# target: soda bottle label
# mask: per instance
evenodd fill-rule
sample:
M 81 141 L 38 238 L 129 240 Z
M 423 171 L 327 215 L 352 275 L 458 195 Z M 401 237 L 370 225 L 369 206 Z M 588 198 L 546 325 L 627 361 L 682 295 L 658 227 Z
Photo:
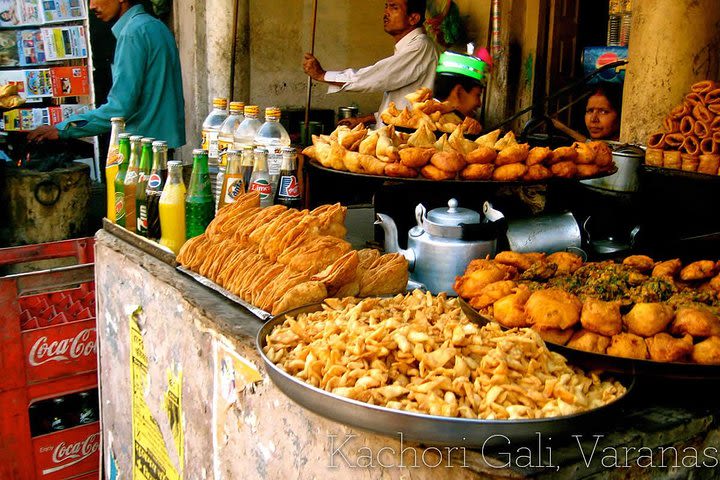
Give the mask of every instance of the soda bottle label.
M 109 155 L 106 167 L 111 167 L 118 166 L 123 162 L 124 158 L 123 154 L 117 151 L 114 151 Z
M 270 197 L 272 192 L 272 187 L 267 179 L 260 178 L 256 180 L 252 183 L 250 187 L 250 191 L 257 191 L 260 195 L 260 199 L 262 200 L 266 199 Z
M 143 204 L 139 206 L 139 215 L 137 219 L 137 229 L 138 233 L 142 233 L 147 232 L 148 225 L 147 214 L 147 205 Z
M 202 149 L 207 150 L 208 150 L 209 146 L 209 141 L 208 134 L 209 132 L 205 130 L 202 130 L 201 135 L 202 133 L 201 147 Z
M 278 175 L 280 172 L 282 164 L 282 152 L 280 148 L 269 148 L 268 153 L 267 159 L 268 169 L 270 175 Z
M 157 173 L 153 173 L 148 180 L 148 185 L 147 183 L 148 188 L 155 189 L 157 189 L 160 185 L 162 181 L 161 177 Z
M 225 204 L 234 203 L 237 199 L 243 192 L 244 188 L 242 176 L 237 178 L 227 178 L 227 189 L 224 201 Z
M 116 221 L 120 220 L 125 218 L 124 197 L 124 192 L 120 192 L 116 191 L 115 194 L 115 205 Z
M 147 181 L 148 178 L 144 171 L 140 171 L 138 175 L 138 183 L 142 183 Z
M 208 131 L 203 133 L 203 149 L 206 149 L 208 152 L 208 158 L 218 159 L 218 140 L 219 132 L 215 131 Z
M 300 192 L 299 185 L 297 179 L 294 175 L 285 175 L 280 178 L 278 186 L 278 197 L 292 198 L 294 199 L 300 197 Z

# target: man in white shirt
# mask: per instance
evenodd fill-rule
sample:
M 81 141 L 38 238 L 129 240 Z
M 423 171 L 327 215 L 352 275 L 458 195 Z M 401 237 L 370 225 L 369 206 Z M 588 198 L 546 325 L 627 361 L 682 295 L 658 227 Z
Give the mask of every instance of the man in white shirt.
M 383 112 L 392 101 L 401 111 L 408 103 L 404 96 L 422 87 L 432 88 L 438 58 L 437 51 L 433 43 L 425 34 L 422 27 L 425 19 L 426 0 L 388 0 L 385 4 L 383 20 L 385 32 L 392 36 L 395 41 L 394 54 L 377 62 L 373 65 L 357 69 L 347 69 L 340 71 L 325 71 L 315 57 L 309 53 L 305 53 L 303 65 L 305 73 L 314 80 L 330 84 L 328 94 L 343 91 L 368 92 L 384 91 L 383 100 L 377 112 Z M 359 123 L 380 125 L 379 113 L 344 120 L 339 123 L 353 127 Z

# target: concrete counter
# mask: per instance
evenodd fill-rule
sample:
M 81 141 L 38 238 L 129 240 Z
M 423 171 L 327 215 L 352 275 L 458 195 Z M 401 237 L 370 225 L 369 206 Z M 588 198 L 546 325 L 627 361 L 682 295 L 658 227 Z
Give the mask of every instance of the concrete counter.
M 719 408 L 716 401 L 714 407 L 680 408 L 676 406 L 652 405 L 644 399 L 626 409 L 622 417 L 609 419 L 605 432 L 578 432 L 583 437 L 562 439 L 538 437 L 537 444 L 529 446 L 508 445 L 508 449 L 493 452 L 414 445 L 397 436 L 382 436 L 335 423 L 300 407 L 278 390 L 267 377 L 254 343 L 261 323 L 247 311 L 171 267 L 103 230 L 96 235 L 96 280 L 104 478 L 265 479 L 375 479 L 568 478 L 720 478 Z M 660 447 L 676 448 L 680 455 L 676 461 Z M 686 406 L 698 401 L 688 396 Z M 689 447 L 697 453 L 692 463 Z

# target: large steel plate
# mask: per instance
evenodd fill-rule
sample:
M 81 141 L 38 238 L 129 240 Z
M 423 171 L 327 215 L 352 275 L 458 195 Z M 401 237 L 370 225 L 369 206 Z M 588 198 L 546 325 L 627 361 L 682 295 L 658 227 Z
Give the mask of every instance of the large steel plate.
M 620 357 L 604 354 L 589 352 L 546 341 L 548 348 L 566 357 L 570 364 L 589 370 L 598 370 L 625 375 L 683 380 L 720 380 L 720 365 L 706 365 L 690 363 L 672 362 L 661 362 Z M 482 325 L 494 321 L 494 319 L 477 311 L 462 298 L 458 297 L 461 308 L 470 321 Z
M 265 365 L 268 375 L 279 389 L 299 405 L 325 418 L 354 427 L 397 438 L 401 432 L 403 439 L 430 445 L 476 448 L 506 446 L 508 439 L 514 443 L 528 443 L 536 440 L 539 434 L 552 436 L 574 434 L 594 428 L 601 428 L 603 422 L 630 396 L 634 383 L 632 379 L 621 380 L 628 390 L 623 397 L 608 405 L 582 413 L 560 417 L 526 420 L 482 420 L 437 416 L 393 409 L 369 404 L 337 395 L 315 387 L 287 373 L 267 358 L 262 349 L 266 346 L 266 339 L 276 325 L 283 324 L 285 317 L 322 310 L 322 304 L 315 304 L 288 311 L 276 316 L 263 326 L 257 335 L 257 347 Z

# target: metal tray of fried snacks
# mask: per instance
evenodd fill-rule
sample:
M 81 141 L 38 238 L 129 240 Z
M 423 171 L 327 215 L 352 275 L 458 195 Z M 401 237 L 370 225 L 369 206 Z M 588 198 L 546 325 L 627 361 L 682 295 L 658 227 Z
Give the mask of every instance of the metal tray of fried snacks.
M 591 176 L 572 178 L 564 178 L 555 176 L 541 180 L 513 180 L 509 181 L 461 179 L 435 180 L 421 176 L 413 177 L 396 177 L 384 175 L 376 175 L 339 170 L 334 169 L 324 166 L 314 159 L 310 159 L 306 164 L 310 167 L 320 171 L 327 172 L 341 176 L 397 182 L 416 182 L 434 184 L 445 184 L 449 183 L 458 184 L 481 184 L 503 186 L 521 186 L 574 183 L 583 180 L 589 180 L 606 177 L 617 173 L 617 168 Z
M 714 365 L 674 362 L 665 362 L 621 357 L 600 353 L 591 352 L 572 348 L 545 340 L 545 342 L 549 349 L 562 355 L 573 365 L 588 370 L 595 370 L 625 375 L 661 378 L 672 380 L 720 380 L 720 365 Z M 462 298 L 457 297 L 462 309 L 468 319 L 473 322 L 480 325 L 496 321 L 491 317 L 479 312 L 471 306 Z
M 205 277 L 182 266 L 178 266 L 177 269 L 183 273 L 191 277 L 203 285 L 219 293 L 230 300 L 242 306 L 262 321 L 265 321 L 272 317 L 271 313 L 265 311 L 253 305 Z
M 269 377 L 280 390 L 299 405 L 325 418 L 353 427 L 397 438 L 401 434 L 403 439 L 428 445 L 447 446 L 460 446 L 470 448 L 492 448 L 514 443 L 526 444 L 537 440 L 538 435 L 565 436 L 602 429 L 609 415 L 617 412 L 631 395 L 635 383 L 634 378 L 622 378 L 621 382 L 626 388 L 626 393 L 613 402 L 598 408 L 571 415 L 537 419 L 501 420 L 474 419 L 434 415 L 379 406 L 338 395 L 316 387 L 288 373 L 269 359 L 264 352 L 268 336 L 276 326 L 282 325 L 286 318 L 322 310 L 322 304 L 314 304 L 288 311 L 274 317 L 263 326 L 257 335 L 257 347 Z
M 696 181 L 704 182 L 715 185 L 720 184 L 720 176 L 718 175 L 708 174 L 690 171 L 686 171 L 679 169 L 642 165 L 641 168 L 641 172 L 645 174 L 649 174 L 672 180 L 680 178 Z

